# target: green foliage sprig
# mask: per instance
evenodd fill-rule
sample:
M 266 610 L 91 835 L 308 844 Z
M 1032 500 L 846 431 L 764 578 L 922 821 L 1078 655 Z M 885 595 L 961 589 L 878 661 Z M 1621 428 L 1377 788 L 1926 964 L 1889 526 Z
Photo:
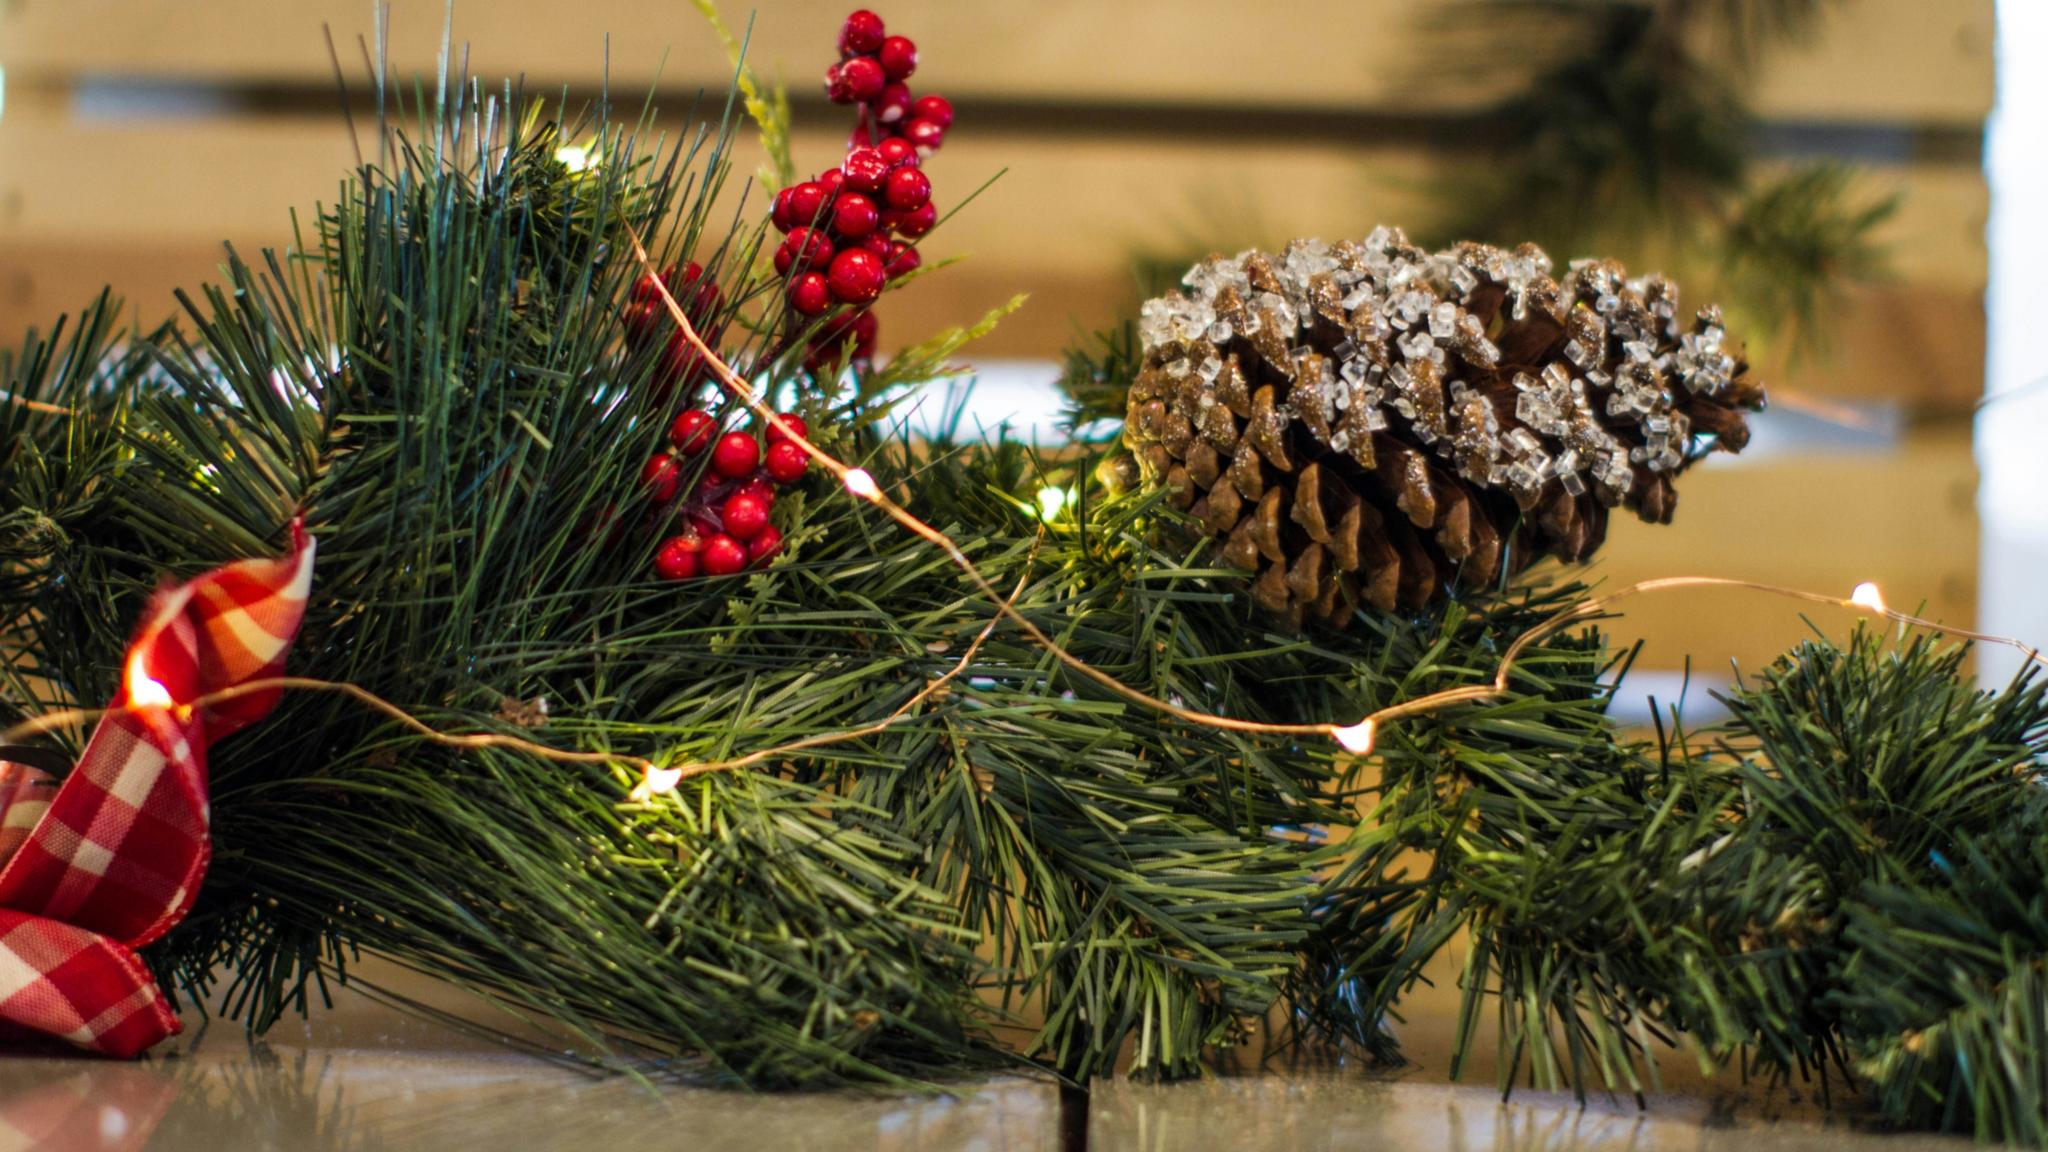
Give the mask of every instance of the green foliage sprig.
M 1657 1053 L 1685 1040 L 1710 1069 L 1741 1058 L 1746 1067 L 1862 1088 L 1890 1121 L 2040 1144 L 2048 1106 L 2035 1060 L 2044 937 L 2041 889 L 2048 684 L 2026 676 L 1999 694 L 1972 690 L 1962 670 L 1965 649 L 1859 631 L 1846 647 L 1815 639 L 1779 660 L 1729 695 L 1730 719 L 1701 733 L 1672 729 L 1660 741 L 1491 750 L 1492 723 L 1466 731 L 1455 718 L 1386 752 L 1371 816 L 1357 828 L 1321 910 L 1293 995 L 1316 1032 L 1393 1055 L 1384 1023 L 1431 956 L 1458 936 L 1468 947 L 1456 1064 L 1465 1058 L 1478 1017 L 1491 999 L 1499 1022 L 1501 1083 L 1641 1093 L 1655 1085 Z
M 292 655 L 294 673 L 361 685 L 444 731 L 510 730 L 536 698 L 550 705 L 541 736 L 564 746 L 693 761 L 871 724 L 926 686 L 995 615 L 945 558 L 828 485 L 802 499 L 784 562 L 737 580 L 661 586 L 646 575 L 663 529 L 634 506 L 637 474 L 673 409 L 648 396 L 654 365 L 619 339 L 628 228 L 655 238 L 666 259 L 697 258 L 739 307 L 780 296 L 747 278 L 758 234 L 718 229 L 730 118 L 645 155 L 633 129 L 524 104 L 491 109 L 473 84 L 385 140 L 292 250 L 227 261 L 227 282 L 188 299 L 182 324 L 117 345 L 97 334 L 56 362 L 34 338 L 9 380 L 74 416 L 7 416 L 84 437 L 5 455 L 10 677 L 9 718 L 102 699 L 141 595 L 159 579 L 270 551 L 296 514 L 321 541 L 317 594 Z M 1021 1056 L 1078 1077 L 1117 1066 L 1184 1076 L 1263 1017 L 1293 967 L 1318 881 L 1314 827 L 1333 820 L 1330 749 L 1275 746 L 1138 711 L 1001 624 L 942 695 L 884 732 L 635 803 L 629 776 L 502 752 L 457 755 L 334 698 L 289 695 L 272 720 L 212 757 L 215 860 L 194 912 L 148 954 L 165 983 L 261 1028 L 316 1001 L 366 951 L 454 982 L 610 1061 L 661 1061 L 753 1086 L 923 1079 Z M 1239 717 L 1340 716 L 1451 680 L 1482 638 L 1471 625 L 1421 617 L 1346 641 L 1311 643 L 1257 628 L 1230 579 L 1165 545 L 1156 498 L 1085 491 L 1077 514 L 1043 522 L 1031 492 L 1090 463 L 1041 458 L 1015 444 L 912 441 L 876 416 L 975 333 L 944 333 L 867 385 L 837 391 L 783 373 L 764 324 L 745 325 L 731 354 L 794 404 L 818 435 L 955 537 L 1025 615 L 1081 658 L 1156 696 Z M 556 150 L 594 138 L 596 165 L 572 171 Z M 992 1029 L 1021 1022 L 1028 1038 L 1005 1057 Z M 56 554 L 68 579 L 38 578 L 39 547 Z
M 738 309 L 776 296 L 748 277 L 759 232 L 715 226 L 731 119 L 700 126 L 667 152 L 639 154 L 636 130 L 521 104 L 484 118 L 473 86 L 420 132 L 392 134 L 294 249 L 228 267 L 172 327 L 122 335 L 106 302 L 0 361 L 0 682 L 7 721 L 107 697 L 132 617 L 158 579 L 273 550 L 296 514 L 322 542 L 315 597 L 291 661 L 294 674 L 359 683 L 444 731 L 513 730 L 549 703 L 536 737 L 567 747 L 696 762 L 872 724 L 928 688 L 986 631 L 965 670 L 898 725 L 636 802 L 632 774 L 499 751 L 458 754 L 329 696 L 297 696 L 212 756 L 215 863 L 191 916 L 147 953 L 161 979 L 260 1028 L 311 1004 L 366 951 L 455 984 L 614 1065 L 767 1087 L 915 1082 L 1024 1059 L 1077 1079 L 1117 1069 L 1186 1077 L 1280 1009 L 1301 1034 L 1398 1059 L 1398 1004 L 1447 942 L 1467 940 L 1459 1063 L 1488 1008 L 1499 1016 L 1504 1081 L 1643 1091 L 1662 1045 L 1687 1036 L 1703 1059 L 1852 1081 L 1898 1122 L 2043 1141 L 2043 759 L 2048 689 L 2028 678 L 1995 695 L 1967 687 L 1958 650 L 1871 634 L 1803 646 L 1734 691 L 1724 725 L 1631 739 L 1605 713 L 1627 660 L 1586 631 L 1529 648 L 1505 696 L 1390 726 L 1371 761 L 1184 724 L 1104 691 L 1009 626 L 945 558 L 824 481 L 798 501 L 784 559 L 747 576 L 673 586 L 646 577 L 662 528 L 632 506 L 636 475 L 671 412 L 646 389 L 655 367 L 618 337 L 628 227 L 713 270 Z M 915 440 L 881 416 L 892 396 L 799 381 L 757 325 L 740 324 L 736 357 L 922 518 L 950 533 L 1022 614 L 1083 660 L 1154 696 L 1230 717 L 1297 723 L 1346 718 L 1491 675 L 1512 639 L 1584 599 L 1580 587 L 1527 585 L 1309 637 L 1272 633 L 1246 604 L 1238 578 L 1188 551 L 1157 494 L 1104 491 L 1086 454 L 1046 456 L 1010 441 Z M 1071 363 L 1080 417 L 1130 353 L 1115 337 Z M 891 395 L 959 346 L 947 333 L 891 377 Z M 1043 484 L 1075 485 L 1077 505 L 1049 517 L 1030 496 Z M 555 150 L 594 133 L 601 163 L 573 172 Z
M 1476 61 L 1537 60 L 1528 81 L 1490 110 L 1497 137 L 1484 162 L 1453 166 L 1439 187 L 1448 210 L 1429 231 L 1433 240 L 1475 239 L 1510 245 L 1529 239 L 1556 253 L 1624 250 L 1633 264 L 1659 259 L 1721 273 L 1715 290 L 1741 319 L 1741 328 L 1800 352 L 1823 348 L 1844 288 L 1882 279 L 1890 265 L 1878 232 L 1897 210 L 1898 196 L 1870 193 L 1847 165 L 1825 161 L 1796 165 L 1780 174 L 1760 173 L 1753 140 L 1756 119 L 1744 96 L 1757 63 L 1770 47 L 1805 34 L 1831 6 L 1823 0 L 1466 0 L 1440 16 L 1445 55 Z M 1470 83 L 1479 69 L 1454 66 L 1436 73 L 1437 82 Z

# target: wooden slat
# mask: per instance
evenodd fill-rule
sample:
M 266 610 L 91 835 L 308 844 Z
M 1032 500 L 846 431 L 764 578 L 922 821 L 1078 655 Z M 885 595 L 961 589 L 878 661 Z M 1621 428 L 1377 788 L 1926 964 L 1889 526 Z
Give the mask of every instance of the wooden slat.
M 1439 0 L 1347 0 L 1320 3 L 1248 4 L 1225 0 L 1040 0 L 1030 5 L 897 0 L 884 13 L 921 42 L 931 83 L 969 102 L 975 96 L 1214 104 L 1233 103 L 1353 109 L 1467 106 L 1498 94 L 1498 86 L 1474 82 L 1461 93 L 1415 80 L 1454 62 L 1443 40 L 1426 30 L 1445 10 Z M 326 82 L 329 70 L 320 29 L 330 23 L 344 44 L 370 29 L 369 0 L 208 0 L 203 5 L 146 0 L 20 0 L 0 7 L 0 40 L 10 74 L 33 81 L 90 74 L 240 81 Z M 1771 52 L 1751 86 L 1761 112 L 1775 118 L 1968 123 L 1981 119 L 1991 104 L 1992 0 L 1850 0 L 1833 6 L 1809 44 Z M 687 84 L 723 85 L 726 64 L 688 5 L 669 0 L 492 0 L 456 6 L 456 37 L 471 46 L 473 65 L 487 75 L 520 73 L 549 81 L 589 81 L 600 75 L 606 33 L 611 35 L 611 77 L 622 86 L 644 87 L 668 61 L 665 76 Z M 763 69 L 806 85 L 823 70 L 847 0 L 784 0 L 761 10 L 754 31 L 754 57 Z M 436 0 L 401 0 L 393 6 L 392 56 L 403 72 L 434 67 L 444 6 Z M 1519 64 L 1508 59 L 1498 71 L 1507 78 Z M 734 19 L 744 21 L 745 5 L 730 4 Z
M 1202 142 L 981 136 L 962 132 L 931 165 L 948 206 L 989 178 L 1008 170 L 933 240 L 933 255 L 965 255 L 968 261 L 891 305 L 908 317 L 896 332 L 967 321 L 1016 290 L 1038 297 L 990 346 L 1004 355 L 1052 355 L 1079 328 L 1106 326 L 1135 307 L 1132 261 L 1148 252 L 1181 259 L 1304 235 L 1360 235 L 1377 222 L 1411 224 L 1427 218 L 1434 159 L 1421 151 L 1384 149 L 1354 156 L 1298 142 L 1217 149 Z M 211 276 L 223 240 L 249 252 L 289 240 L 290 211 L 331 197 L 353 158 L 339 115 L 129 123 L 74 119 L 61 100 L 11 104 L 0 132 L 0 331 L 15 331 L 75 305 L 108 281 L 152 315 L 168 309 L 168 288 Z M 1835 343 L 1839 358 L 1797 370 L 1766 363 L 1770 379 L 1818 394 L 1895 397 L 1932 408 L 1968 404 L 1981 390 L 1984 185 L 1976 171 L 1935 165 L 1875 170 L 1866 178 L 1871 188 L 1902 191 L 1901 214 L 1887 229 L 1898 279 L 1848 315 Z M 816 168 L 839 149 L 837 134 L 801 133 L 798 157 Z M 760 160 L 749 142 L 735 158 L 740 172 L 751 172 Z
M 1757 109 L 1780 118 L 1976 122 L 1989 113 L 1995 98 L 1992 56 L 1995 33 L 1994 4 L 1988 0 L 1845 0 L 1830 5 L 1807 43 L 1774 50 L 1747 93 Z
M 992 177 L 996 182 L 948 225 L 948 248 L 1024 268 L 1106 272 L 1122 269 L 1140 250 L 1185 255 L 1255 243 L 1275 245 L 1294 235 L 1362 233 L 1379 221 L 1414 226 L 1429 218 L 1435 158 L 1423 151 L 1382 149 L 1356 155 L 1303 143 L 1239 144 L 1225 151 L 1201 142 L 977 136 L 962 132 L 931 165 L 943 201 L 955 202 Z M 353 160 L 350 143 L 339 115 L 131 123 L 73 119 L 61 105 L 10 107 L 0 130 L 0 234 L 19 241 L 145 239 L 159 243 L 264 238 L 280 235 L 289 210 L 330 195 Z M 1977 289 L 1985 279 L 1982 231 L 1987 202 L 1981 175 L 1972 169 L 1924 165 L 1871 170 L 1864 180 L 1871 192 L 1901 192 L 1901 211 L 1886 233 L 1900 279 L 1943 289 Z M 802 132 L 795 143 L 799 161 L 812 170 L 825 166 L 841 147 L 837 133 Z M 757 169 L 760 156 L 745 135 L 733 161 L 741 174 Z
M 1737 577 L 1845 596 L 1860 581 L 1875 580 L 1893 605 L 1966 628 L 1976 618 L 1978 538 L 1974 506 L 1976 479 L 1967 424 L 1957 422 L 1912 434 L 1896 451 L 1866 454 L 1820 453 L 1694 470 L 1679 482 L 1680 503 L 1672 525 L 1659 527 L 1617 521 L 1590 574 L 1616 586 L 1647 578 L 1683 574 Z M 1811 634 L 1802 613 L 1833 636 L 1845 637 L 1856 615 L 1748 593 L 1684 591 L 1630 601 L 1612 631 L 1622 641 L 1644 640 L 1643 668 L 1678 669 L 1688 660 L 1711 682 L 1726 681 L 1730 660 L 1752 671 Z

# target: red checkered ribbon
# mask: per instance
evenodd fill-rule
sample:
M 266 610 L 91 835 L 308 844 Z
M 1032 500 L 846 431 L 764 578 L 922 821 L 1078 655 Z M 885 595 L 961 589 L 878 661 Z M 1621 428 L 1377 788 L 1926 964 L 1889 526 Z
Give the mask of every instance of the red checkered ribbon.
M 62 1039 L 106 1055 L 132 1057 L 180 1029 L 179 1021 L 134 950 L 160 937 L 184 916 L 197 892 L 210 855 L 206 750 L 211 742 L 262 717 L 276 704 L 276 690 L 241 696 L 202 711 L 183 704 L 239 684 L 278 676 L 301 620 L 311 581 L 315 545 L 295 523 L 292 553 L 282 558 L 238 562 L 158 593 L 128 651 L 122 691 L 95 731 L 77 768 L 57 787 L 48 775 L 25 765 L 0 762 L 0 1024 Z

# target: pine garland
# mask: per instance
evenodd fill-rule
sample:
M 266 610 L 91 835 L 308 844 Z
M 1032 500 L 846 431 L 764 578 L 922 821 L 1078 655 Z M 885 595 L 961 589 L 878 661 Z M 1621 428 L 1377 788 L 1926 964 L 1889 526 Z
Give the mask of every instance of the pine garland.
M 730 120 L 649 156 L 618 125 L 518 107 L 478 140 L 477 87 L 359 171 L 297 249 L 229 267 L 175 327 L 119 334 L 111 301 L 0 361 L 0 721 L 106 698 L 130 619 L 156 580 L 270 550 L 296 512 L 321 540 L 320 572 L 292 671 L 362 685 L 445 731 L 517 731 L 559 746 L 694 762 L 875 723 L 924 690 L 984 635 L 963 673 L 897 723 L 857 739 L 633 800 L 634 775 L 497 751 L 455 753 L 332 696 L 297 695 L 213 758 L 216 860 L 192 917 L 147 953 L 160 979 L 261 1029 L 313 1002 L 366 951 L 448 981 L 553 1028 L 612 1066 L 685 1070 L 740 1085 L 909 1084 L 1025 1059 L 1077 1080 L 1115 1069 L 1187 1077 L 1280 1009 L 1302 1038 L 1399 1059 L 1394 1013 L 1430 958 L 1460 934 L 1469 942 L 1459 1059 L 1489 998 L 1501 1021 L 1503 1082 L 1643 1092 L 1658 1044 L 1685 1036 L 1708 1064 L 1732 1061 L 1851 1085 L 1897 1123 L 2048 1143 L 2041 960 L 2048 948 L 2042 784 L 2048 689 L 2027 678 L 1994 695 L 1967 688 L 1959 651 L 1920 638 L 1809 642 L 1737 688 L 1724 725 L 1635 740 L 1605 714 L 1627 658 L 1588 630 L 1530 648 L 1503 697 L 1390 726 L 1371 761 L 1172 721 L 1076 675 L 1006 623 L 943 556 L 825 483 L 806 492 L 783 559 L 746 577 L 661 586 L 643 577 L 660 533 L 616 511 L 669 414 L 646 395 L 655 366 L 617 338 L 628 226 L 715 270 L 738 312 L 779 289 L 754 271 L 760 234 L 716 226 Z M 1240 577 L 1195 553 L 1157 494 L 1106 494 L 1092 457 L 1045 457 L 1011 441 L 914 441 L 889 422 L 891 387 L 809 388 L 758 331 L 735 348 L 827 444 L 956 540 L 1024 615 L 1082 659 L 1155 696 L 1228 717 L 1295 723 L 1344 718 L 1491 675 L 1506 644 L 1587 594 L 1540 577 L 1400 615 L 1361 611 L 1347 634 L 1279 635 L 1247 603 Z M 1072 362 L 1078 412 L 1119 411 L 1132 348 L 1117 338 Z M 561 142 L 595 135 L 604 162 L 576 173 L 553 158 Z M 1047 519 L 1029 496 L 1043 484 L 1074 485 L 1079 507 Z M 905 362 L 934 366 L 967 332 Z

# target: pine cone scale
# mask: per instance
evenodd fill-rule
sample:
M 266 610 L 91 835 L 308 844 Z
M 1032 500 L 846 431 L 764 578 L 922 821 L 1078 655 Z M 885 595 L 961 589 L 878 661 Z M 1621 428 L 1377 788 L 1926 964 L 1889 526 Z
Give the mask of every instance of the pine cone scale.
M 1762 407 L 1764 394 L 1726 350 L 1719 311 L 1710 307 L 1681 322 L 1674 285 L 1656 276 L 1631 279 L 1612 261 L 1580 261 L 1554 279 L 1548 257 L 1529 244 L 1510 251 L 1469 243 L 1431 254 L 1382 228 L 1362 242 L 1295 242 L 1279 255 L 1254 251 L 1199 264 L 1184 281 L 1188 290 L 1147 302 L 1141 327 L 1144 362 L 1133 387 L 1125 433 L 1145 481 L 1195 488 L 1172 501 L 1221 543 L 1224 563 L 1256 572 L 1251 598 L 1287 624 L 1310 618 L 1340 626 L 1361 601 L 1383 611 L 1425 605 L 1456 581 L 1486 584 L 1548 555 L 1582 561 L 1604 541 L 1609 507 L 1628 507 L 1648 522 L 1668 522 L 1675 507 L 1674 476 L 1712 447 L 1738 451 L 1749 438 L 1745 413 Z

